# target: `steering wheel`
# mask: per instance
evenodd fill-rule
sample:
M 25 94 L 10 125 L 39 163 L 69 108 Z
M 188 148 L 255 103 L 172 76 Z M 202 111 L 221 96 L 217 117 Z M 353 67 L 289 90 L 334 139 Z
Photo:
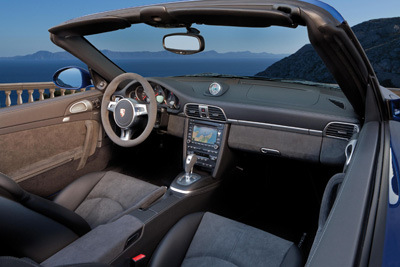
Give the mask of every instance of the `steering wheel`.
M 157 103 L 153 89 L 147 80 L 143 77 L 134 73 L 124 73 L 113 79 L 106 89 L 102 98 L 101 113 L 101 118 L 105 131 L 112 141 L 118 145 L 124 147 L 133 147 L 143 142 L 150 134 L 155 124 L 157 112 Z M 116 101 L 111 101 L 111 97 L 121 83 L 128 80 L 134 80 L 141 84 L 147 96 L 150 100 L 150 104 L 141 104 L 131 98 L 126 98 Z M 148 116 L 147 124 L 144 130 L 138 137 L 131 139 L 134 127 L 138 122 L 139 118 L 144 115 Z M 112 112 L 115 123 L 121 130 L 121 137 L 117 136 L 111 126 L 108 114 Z

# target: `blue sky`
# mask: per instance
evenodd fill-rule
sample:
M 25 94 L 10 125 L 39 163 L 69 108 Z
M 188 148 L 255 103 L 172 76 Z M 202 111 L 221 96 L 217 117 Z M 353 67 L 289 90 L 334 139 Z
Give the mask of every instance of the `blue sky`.
M 154 0 L 85 0 L 70 0 L 66 1 L 50 0 L 33 1 L 29 0 L 3 0 L 0 9 L 0 57 L 30 54 L 40 50 L 46 50 L 54 52 L 62 51 L 49 40 L 48 29 L 69 19 L 93 13 L 134 6 L 138 6 L 170 1 Z M 304 29 L 299 30 L 272 28 L 266 31 L 254 30 L 245 30 L 241 28 L 233 28 L 223 31 L 208 27 L 208 28 L 194 26 L 201 30 L 206 40 L 206 50 L 216 50 L 220 52 L 226 52 L 228 42 L 230 51 L 235 51 L 250 50 L 256 52 L 293 53 L 305 43 L 308 42 Z M 133 26 L 127 34 L 122 31 L 103 36 L 99 35 L 89 38 L 102 49 L 108 49 L 116 51 L 141 51 L 145 50 L 156 51 L 161 50 L 161 33 L 152 35 L 154 30 L 147 26 Z M 364 21 L 377 18 L 400 16 L 400 0 L 325 0 L 325 2 L 335 7 L 352 26 Z M 212 42 L 213 37 L 224 37 L 226 43 Z M 150 39 L 145 42 L 136 36 L 146 36 Z M 240 40 L 247 40 L 245 47 Z M 242 37 L 233 40 L 233 35 Z M 259 42 L 250 42 L 255 39 Z M 275 41 L 279 41 L 279 45 Z

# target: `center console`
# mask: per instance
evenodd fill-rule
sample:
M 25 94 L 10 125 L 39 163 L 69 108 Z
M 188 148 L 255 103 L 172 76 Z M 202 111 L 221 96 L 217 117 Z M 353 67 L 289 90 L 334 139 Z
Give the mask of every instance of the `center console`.
M 187 132 L 186 135 L 186 148 L 185 159 L 187 155 L 193 154 L 197 155 L 197 161 L 195 165 L 206 171 L 213 173 L 216 167 L 217 162 L 220 155 L 221 147 L 224 136 L 225 125 L 221 123 L 212 122 L 192 119 L 189 119 Z
M 232 153 L 228 148 L 227 141 L 229 130 L 229 124 L 227 124 L 225 114 L 221 108 L 214 106 L 208 106 L 197 104 L 187 104 L 185 108 L 186 119 L 185 119 L 183 155 L 184 160 L 183 165 L 184 173 L 179 174 L 172 183 L 170 187 L 173 191 L 186 194 L 190 193 L 197 190 L 202 189 L 218 181 L 226 170 L 234 163 Z

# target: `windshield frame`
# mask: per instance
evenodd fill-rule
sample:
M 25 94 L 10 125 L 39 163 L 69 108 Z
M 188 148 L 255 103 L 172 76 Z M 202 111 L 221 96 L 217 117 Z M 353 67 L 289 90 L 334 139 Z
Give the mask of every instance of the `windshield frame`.
M 233 0 L 224 1 L 189 1 L 130 8 L 91 15 L 69 21 L 50 29 L 51 39 L 55 44 L 63 48 L 79 58 L 98 74 L 109 82 L 122 72 L 119 68 L 85 39 L 83 35 L 88 35 L 130 27 L 131 24 L 142 23 L 157 27 L 187 27 L 194 24 L 253 27 L 267 27 L 273 25 L 293 28 L 302 25 L 306 26 L 310 42 L 333 76 L 360 117 L 364 116 L 367 85 L 371 83 L 376 95 L 380 96 L 379 85 L 371 65 L 363 49 L 346 21 L 340 22 L 328 11 L 319 6 L 304 2 L 291 0 L 271 1 L 253 1 L 245 5 Z M 237 20 L 238 15 L 243 19 Z M 215 17 L 225 18 L 222 20 Z

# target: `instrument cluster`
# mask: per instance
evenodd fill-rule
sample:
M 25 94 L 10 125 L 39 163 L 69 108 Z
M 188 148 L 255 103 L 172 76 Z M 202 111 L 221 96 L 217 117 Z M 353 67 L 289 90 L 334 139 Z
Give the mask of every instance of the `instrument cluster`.
M 158 107 L 159 106 L 165 106 L 172 109 L 179 109 L 179 101 L 175 94 L 171 91 L 168 90 L 157 84 L 149 82 L 154 91 Z M 144 91 L 144 88 L 140 85 L 139 85 L 135 87 L 134 86 L 133 90 L 128 93 L 128 97 L 136 100 L 140 103 L 148 103 L 151 101 L 150 100 Z

